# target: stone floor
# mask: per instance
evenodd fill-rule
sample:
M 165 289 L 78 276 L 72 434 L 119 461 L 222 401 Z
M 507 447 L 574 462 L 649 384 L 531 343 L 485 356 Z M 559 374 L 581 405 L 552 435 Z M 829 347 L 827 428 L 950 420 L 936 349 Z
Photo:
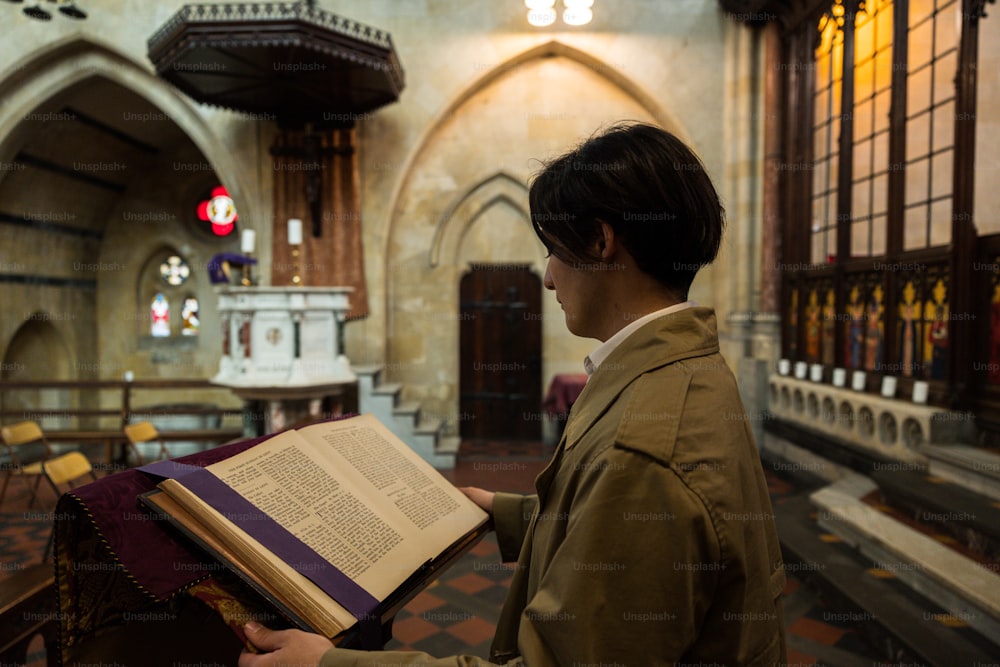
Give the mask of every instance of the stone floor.
M 397 617 L 394 627 L 394 638 L 388 647 L 420 650 L 439 656 L 459 653 L 486 656 L 496 620 L 510 581 L 511 571 L 498 563 L 496 540 L 489 535 L 433 585 L 414 599 Z M 869 667 L 880 665 L 876 652 L 862 638 L 851 619 L 825 609 L 819 594 L 794 576 L 790 576 L 785 601 L 790 666 Z M 532 490 L 534 477 L 544 467 L 550 452 L 542 445 L 518 443 L 463 443 L 456 469 L 446 474 L 457 485 L 474 485 L 497 490 L 527 492 Z M 0 510 L 0 581 L 28 565 L 40 562 L 48 536 L 47 512 L 51 512 L 56 500 L 50 492 L 42 491 L 43 507 L 27 508 L 28 494 L 20 480 L 13 480 L 6 499 Z M 769 475 L 770 490 L 775 503 L 797 490 L 787 482 Z M 44 665 L 44 652 L 40 649 L 32 654 L 32 667 Z

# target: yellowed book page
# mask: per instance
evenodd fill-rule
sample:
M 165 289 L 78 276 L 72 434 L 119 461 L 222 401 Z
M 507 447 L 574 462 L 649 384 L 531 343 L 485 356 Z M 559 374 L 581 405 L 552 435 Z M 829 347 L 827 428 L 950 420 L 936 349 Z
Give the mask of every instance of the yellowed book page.
M 261 546 L 259 542 L 236 525 L 232 520 L 216 510 L 175 480 L 167 479 L 157 485 L 217 536 L 228 547 L 242 557 L 256 576 L 283 590 L 290 599 L 292 609 L 312 625 L 315 630 L 332 638 L 342 630 L 351 627 L 357 621 L 352 615 L 303 574 L 299 572 Z
M 340 479 L 360 490 L 361 496 L 368 499 L 368 506 L 395 528 L 405 538 L 398 546 L 381 554 L 377 569 L 360 573 L 356 579 L 363 587 L 382 599 L 414 572 L 415 566 L 437 557 L 460 538 L 485 522 L 489 517 L 437 471 L 370 414 L 354 418 L 312 425 L 298 430 L 302 437 L 315 445 L 316 451 L 326 458 Z
M 396 438 L 393 450 L 397 453 L 391 461 L 378 446 L 380 441 L 370 441 L 374 432 L 367 420 L 348 420 L 313 425 L 308 438 L 300 432 L 285 432 L 242 453 L 206 468 L 381 602 L 424 563 L 434 557 L 484 520 L 487 516 Z M 448 511 L 445 521 L 434 521 L 435 527 L 422 529 L 342 456 L 333 451 L 335 443 L 346 449 L 359 443 L 367 449 L 362 458 L 382 457 L 390 467 L 408 466 L 413 458 L 434 475 L 441 489 L 427 488 L 422 496 L 434 500 L 443 492 L 451 498 L 435 505 Z M 455 516 L 468 517 L 460 524 L 453 521 Z
M 162 512 L 167 514 L 177 523 L 181 525 L 209 549 L 236 566 L 259 587 L 265 590 L 293 613 L 307 622 L 315 630 L 332 638 L 344 629 L 344 624 L 337 621 L 333 613 L 340 605 L 330 606 L 328 602 L 322 605 L 308 602 L 302 589 L 291 585 L 277 576 L 264 578 L 259 574 L 260 568 L 251 564 L 256 560 L 241 555 L 242 549 L 238 550 L 228 546 L 234 539 L 222 539 L 226 530 L 210 529 L 198 516 L 205 516 L 205 509 L 199 506 L 197 514 L 190 512 L 167 491 L 146 499 Z M 180 486 L 177 482 L 168 480 L 169 484 Z

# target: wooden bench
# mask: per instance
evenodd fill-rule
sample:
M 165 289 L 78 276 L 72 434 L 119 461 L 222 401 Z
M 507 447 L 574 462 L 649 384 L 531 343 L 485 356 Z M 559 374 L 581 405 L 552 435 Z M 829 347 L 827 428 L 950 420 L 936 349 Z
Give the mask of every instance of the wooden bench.
M 28 646 L 34 637 L 40 634 L 44 640 L 47 664 L 58 665 L 58 613 L 54 583 L 54 569 L 52 563 L 42 563 L 27 567 L 4 579 L 0 585 L 0 664 L 26 664 Z

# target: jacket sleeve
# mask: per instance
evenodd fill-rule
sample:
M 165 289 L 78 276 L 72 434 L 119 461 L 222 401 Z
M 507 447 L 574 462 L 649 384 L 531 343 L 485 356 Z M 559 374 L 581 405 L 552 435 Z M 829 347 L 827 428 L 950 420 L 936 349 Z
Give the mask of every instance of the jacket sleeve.
M 536 495 L 526 495 L 498 492 L 494 495 L 493 518 L 502 561 L 507 562 L 517 561 L 524 541 L 531 518 L 535 511 L 538 499 Z
M 467 667 L 497 667 L 485 659 L 469 656 L 455 656 L 444 658 L 434 658 L 425 653 L 398 651 L 375 651 L 371 652 L 356 650 L 334 648 L 328 651 L 321 659 L 318 667 Z M 505 667 L 518 667 L 524 664 L 519 660 L 508 663 Z
M 559 509 L 540 508 L 536 535 L 545 520 L 565 520 L 566 534 L 540 578 L 538 587 L 521 618 L 517 644 L 526 665 L 533 667 L 580 664 L 612 664 L 642 667 L 676 664 L 694 642 L 711 603 L 722 563 L 720 543 L 709 511 L 701 497 L 668 467 L 636 452 L 610 449 L 599 458 L 582 480 L 566 521 Z

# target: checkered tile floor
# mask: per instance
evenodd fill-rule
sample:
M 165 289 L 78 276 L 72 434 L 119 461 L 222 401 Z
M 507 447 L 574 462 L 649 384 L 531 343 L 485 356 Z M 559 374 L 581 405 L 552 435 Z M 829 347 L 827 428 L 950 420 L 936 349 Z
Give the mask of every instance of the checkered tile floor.
M 489 535 L 468 554 L 461 559 L 433 585 L 414 599 L 398 616 L 394 624 L 394 638 L 386 648 L 420 650 L 436 656 L 462 654 L 487 657 L 495 625 L 513 572 L 499 562 L 497 543 L 493 535 Z M 875 653 L 857 633 L 852 622 L 832 615 L 823 606 L 816 592 L 790 576 L 785 601 L 790 665 L 796 667 L 818 666 L 835 667 L 871 667 L 878 663 Z M 478 443 L 460 458 L 456 469 L 448 475 L 457 486 L 474 485 L 500 490 L 531 492 L 534 478 L 546 463 L 549 453 L 545 448 L 517 443 L 507 447 L 501 443 Z M 27 494 L 15 480 L 0 513 L 0 581 L 17 569 L 40 561 L 48 536 L 49 524 L 41 519 L 45 510 L 27 509 Z M 770 489 L 775 502 L 796 490 L 786 481 L 770 476 Z M 44 665 L 44 655 L 40 648 L 32 657 L 31 667 Z M 44 496 L 48 505 L 54 505 L 54 499 Z

